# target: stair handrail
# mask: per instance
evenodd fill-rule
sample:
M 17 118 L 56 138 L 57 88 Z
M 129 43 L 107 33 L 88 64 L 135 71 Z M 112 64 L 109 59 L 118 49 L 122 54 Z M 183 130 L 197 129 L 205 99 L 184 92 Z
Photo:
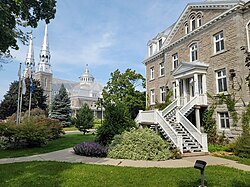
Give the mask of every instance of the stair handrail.
M 198 95 L 197 95 L 191 99 L 188 103 L 183 106 L 180 110 L 181 113 L 184 114 L 196 104 L 197 104 L 198 99 Z
M 176 99 L 164 109 L 160 112 L 162 112 L 162 116 L 165 116 L 174 109 L 177 105 L 177 99 Z
M 202 133 L 187 119 L 182 112 L 178 111 L 179 117 L 180 122 L 190 134 L 192 137 L 196 139 L 199 144 L 203 146 L 202 143 Z
M 150 110 L 144 111 L 140 110 L 136 118 L 135 117 L 135 122 L 138 124 L 144 122 L 144 120 L 148 122 L 155 123 L 155 112 L 154 110 Z M 149 116 L 148 118 L 146 117 L 142 117 L 145 116 Z
M 156 120 L 159 126 L 160 125 L 161 127 L 167 135 L 170 140 L 174 143 L 181 152 L 183 152 L 182 143 L 182 135 L 179 135 L 173 128 L 165 119 L 162 115 L 158 110 L 155 110 L 156 114 Z

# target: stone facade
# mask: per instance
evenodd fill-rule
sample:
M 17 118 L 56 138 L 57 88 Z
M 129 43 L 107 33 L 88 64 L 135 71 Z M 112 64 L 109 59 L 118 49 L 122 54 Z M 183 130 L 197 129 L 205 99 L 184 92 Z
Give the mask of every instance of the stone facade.
M 248 2 L 244 3 L 235 1 L 212 1 L 207 2 L 188 4 L 184 11 L 174 26 L 169 35 L 165 36 L 166 39 L 162 48 L 147 58 L 144 62 L 146 66 L 147 91 L 148 99 L 147 103 L 152 108 L 154 108 L 155 103 L 151 101 L 151 90 L 154 89 L 155 100 L 159 102 L 161 100 L 160 95 L 160 87 L 166 85 L 171 89 L 176 80 L 173 74 L 173 55 L 178 53 L 178 61 L 179 65 L 183 62 L 192 62 L 190 48 L 192 44 L 197 44 L 197 57 L 196 62 L 201 62 L 208 65 L 206 76 L 206 85 L 207 91 L 210 95 L 215 96 L 218 94 L 218 84 L 217 71 L 220 70 L 225 69 L 227 90 L 224 94 L 230 94 L 234 92 L 232 86 L 236 89 L 241 85 L 241 89 L 237 91 L 235 99 L 237 100 L 236 108 L 239 118 L 244 108 L 241 98 L 246 104 L 250 99 L 250 94 L 245 79 L 248 74 L 248 70 L 245 66 L 245 62 L 247 46 L 247 41 L 246 26 L 250 19 L 250 10 Z M 218 105 L 214 113 L 214 118 L 216 119 L 218 132 L 220 133 L 224 132 L 229 138 L 233 138 L 241 133 L 240 119 L 236 127 L 232 125 L 232 118 L 229 113 L 229 118 L 230 128 L 221 128 L 219 114 L 220 112 L 227 113 L 228 111 L 226 105 Z M 223 49 L 217 52 L 215 48 L 215 36 L 220 33 L 223 33 Z M 198 22 L 195 22 L 196 26 L 194 30 L 190 29 L 191 25 L 190 16 L 201 14 L 201 25 L 198 26 Z M 160 63 L 164 62 L 164 68 L 165 72 L 163 76 L 159 76 Z M 188 23 L 189 28 L 189 32 L 185 34 L 185 23 Z M 154 68 L 154 79 L 151 79 L 151 69 Z M 208 97 L 208 104 L 205 108 L 212 104 L 212 100 Z M 153 42 L 149 42 L 148 46 L 153 45 Z M 175 93 L 175 88 L 172 89 Z

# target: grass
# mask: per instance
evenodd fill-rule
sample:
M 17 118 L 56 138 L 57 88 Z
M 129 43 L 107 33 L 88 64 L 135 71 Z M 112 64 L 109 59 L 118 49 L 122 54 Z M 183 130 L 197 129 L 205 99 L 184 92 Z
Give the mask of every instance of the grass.
M 66 131 L 77 131 L 78 130 L 75 126 L 71 126 L 69 127 L 64 127 L 63 130 Z
M 227 159 L 236 161 L 241 164 L 249 165 L 250 167 L 250 158 L 242 158 L 235 155 L 223 155 L 223 152 L 222 154 L 220 153 L 214 153 L 213 156 L 215 156 Z
M 95 165 L 55 162 L 22 162 L 24 163 L 4 164 L 0 166 L 0 186 L 10 187 L 21 186 L 44 186 L 48 187 L 53 186 L 83 186 L 106 187 L 104 186 L 113 187 L 133 186 L 154 187 L 162 186 L 167 187 L 192 187 L 200 185 L 200 175 L 199 171 L 193 168 L 138 168 L 113 166 Z M 236 169 L 219 166 L 207 166 L 205 172 L 206 186 L 213 187 L 250 187 L 250 172 L 242 171 Z
M 0 158 L 10 158 L 24 156 L 28 156 L 37 154 L 46 153 L 72 147 L 75 145 L 85 141 L 93 141 L 95 137 L 94 135 L 90 134 L 83 135 L 81 134 L 66 134 L 68 135 L 63 135 L 61 138 L 54 140 L 51 141 L 47 144 L 41 147 L 29 148 L 20 149 L 14 150 L 0 150 Z

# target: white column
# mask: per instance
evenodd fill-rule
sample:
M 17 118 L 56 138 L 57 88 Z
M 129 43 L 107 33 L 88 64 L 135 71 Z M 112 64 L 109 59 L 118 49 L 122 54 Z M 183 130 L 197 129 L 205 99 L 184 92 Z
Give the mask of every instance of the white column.
M 204 97 L 204 101 L 205 103 L 203 104 L 207 104 L 207 92 L 206 79 L 206 74 L 203 74 L 202 77 L 202 85 Z
M 180 106 L 181 102 L 180 104 L 180 90 L 179 83 L 179 79 L 176 79 L 176 94 L 177 102 L 177 106 Z
M 198 81 L 198 75 L 196 72 L 194 75 L 194 96 L 200 95 L 199 94 Z
M 196 124 L 196 128 L 200 131 L 201 131 L 200 120 L 200 107 L 196 107 L 195 110 L 195 114 Z
M 183 92 L 184 102 L 184 106 L 187 102 L 187 89 L 186 80 L 188 79 L 183 79 Z

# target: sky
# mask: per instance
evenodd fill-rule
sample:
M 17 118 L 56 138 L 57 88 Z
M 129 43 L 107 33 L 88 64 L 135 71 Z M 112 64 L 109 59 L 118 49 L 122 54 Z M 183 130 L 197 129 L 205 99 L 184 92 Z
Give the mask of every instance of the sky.
M 58 0 L 57 3 L 55 19 L 52 20 L 48 26 L 49 43 L 51 56 L 51 64 L 53 72 L 53 77 L 68 80 L 79 81 L 79 77 L 85 69 L 87 64 L 90 72 L 95 78 L 95 80 L 104 86 L 109 79 L 111 73 L 118 69 L 123 73 L 128 67 L 145 76 L 145 67 L 142 62 L 147 56 L 147 42 L 158 34 L 177 21 L 180 15 L 188 3 L 199 2 L 204 0 L 121 0 Z M 0 102 L 8 90 L 10 83 L 18 79 L 17 72 L 18 74 L 19 63 L 22 63 L 24 69 L 24 64 L 28 50 L 28 46 L 19 43 L 20 50 L 11 52 L 14 58 L 11 63 L 5 64 L 3 69 L 0 72 Z M 27 28 L 27 31 L 33 31 L 33 38 L 35 61 L 37 66 L 44 34 L 45 23 L 41 20 L 37 28 Z

